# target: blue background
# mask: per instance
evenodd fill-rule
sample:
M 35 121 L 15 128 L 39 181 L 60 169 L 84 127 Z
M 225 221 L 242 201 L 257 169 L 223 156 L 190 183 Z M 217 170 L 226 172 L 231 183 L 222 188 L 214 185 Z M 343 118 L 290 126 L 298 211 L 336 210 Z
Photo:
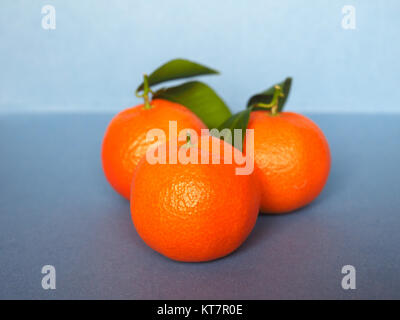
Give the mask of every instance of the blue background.
M 222 71 L 221 76 L 202 78 L 214 87 L 234 111 L 241 109 L 250 95 L 263 89 L 289 75 L 294 77 L 294 86 L 288 106 L 291 110 L 319 112 L 399 112 L 400 90 L 397 89 L 400 72 L 399 58 L 400 54 L 400 1 L 326 1 L 320 0 L 294 1 L 236 0 L 228 1 L 162 0 L 142 1 L 27 1 L 2 0 L 0 6 L 0 112 L 53 111 L 116 111 L 140 102 L 134 95 L 134 89 L 141 80 L 142 73 L 151 71 L 169 59 L 183 57 L 203 63 Z M 44 30 L 41 25 L 41 7 L 48 3 L 56 8 L 56 30 Z M 341 27 L 343 5 L 354 5 L 356 9 L 356 30 L 346 30 Z
M 117 194 L 102 175 L 100 155 L 101 143 L 105 128 L 112 117 L 111 113 L 88 114 L 42 114 L 11 114 L 0 116 L 0 151 L 2 156 L 0 163 L 0 299 L 400 299 L 400 196 L 398 167 L 400 162 L 400 115 L 354 114 L 315 114 L 309 115 L 323 130 L 329 142 L 332 155 L 332 166 L 329 179 L 321 195 L 308 206 L 286 215 L 261 215 L 249 237 L 237 251 L 223 258 L 206 263 L 179 263 L 166 258 L 151 249 L 141 240 L 132 223 L 128 201 Z M 57 269 L 57 290 L 43 290 L 41 268 L 49 263 Z M 344 275 L 340 272 L 345 264 L 356 268 L 356 290 L 343 290 L 341 284 Z

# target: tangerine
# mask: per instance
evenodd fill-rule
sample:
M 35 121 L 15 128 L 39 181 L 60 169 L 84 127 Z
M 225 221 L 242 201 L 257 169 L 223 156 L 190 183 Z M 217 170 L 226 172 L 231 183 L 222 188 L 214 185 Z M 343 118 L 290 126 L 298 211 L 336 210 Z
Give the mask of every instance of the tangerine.
M 161 99 L 155 99 L 148 103 L 148 108 L 145 103 L 122 111 L 113 118 L 108 126 L 103 140 L 101 153 L 103 170 L 108 181 L 115 190 L 127 199 L 130 197 L 130 191 L 133 173 L 140 160 L 145 154 L 148 147 L 166 141 L 147 141 L 146 136 L 149 130 L 157 128 L 163 130 L 167 141 L 169 138 L 169 121 L 177 121 L 177 131 L 189 128 L 195 130 L 199 135 L 202 129 L 207 129 L 205 124 L 191 111 L 182 105 Z
M 219 139 L 208 135 L 205 141 L 210 144 L 206 149 L 202 139 L 202 144 L 184 144 L 178 143 L 178 148 L 188 148 L 185 152 L 196 151 L 195 156 L 199 163 L 170 163 L 170 153 L 166 154 L 166 164 L 159 163 L 151 164 L 144 156 L 138 165 L 133 178 L 131 194 L 131 214 L 134 225 L 138 233 L 145 243 L 158 252 L 174 260 L 190 262 L 208 261 L 222 257 L 232 252 L 240 246 L 249 235 L 255 224 L 259 208 L 259 190 L 253 173 L 246 175 L 237 175 L 235 169 L 239 167 L 234 161 L 225 164 L 223 152 L 212 150 L 211 143 L 216 143 L 220 146 L 219 150 L 230 147 L 233 154 L 241 151 Z M 159 147 L 169 150 L 169 143 Z M 208 159 L 208 163 L 204 163 L 203 159 Z
M 321 129 L 312 121 L 306 117 L 292 112 L 280 112 L 274 115 L 269 111 L 252 111 L 247 129 L 254 129 L 254 151 L 255 171 L 261 186 L 261 201 L 260 210 L 265 213 L 284 213 L 298 209 L 310 203 L 320 194 L 328 178 L 331 161 L 329 145 Z

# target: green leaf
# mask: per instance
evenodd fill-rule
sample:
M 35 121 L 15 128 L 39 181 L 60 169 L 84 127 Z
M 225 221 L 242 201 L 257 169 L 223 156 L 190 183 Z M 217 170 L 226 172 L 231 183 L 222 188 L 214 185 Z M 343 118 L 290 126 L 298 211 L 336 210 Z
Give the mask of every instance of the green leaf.
M 218 71 L 212 69 L 205 66 L 188 60 L 182 59 L 175 59 L 168 62 L 161 66 L 148 76 L 148 80 L 149 86 L 155 85 L 163 82 L 173 80 L 180 79 L 202 75 L 213 74 L 218 74 Z M 143 90 L 144 85 L 142 82 L 137 89 L 138 92 Z
M 214 90 L 205 84 L 198 81 L 190 81 L 174 87 L 164 88 L 158 91 L 153 95 L 153 99 L 159 98 L 178 103 L 186 107 L 196 114 L 209 128 L 215 128 L 232 115 L 229 109 L 222 99 L 216 94 Z
M 278 112 L 282 111 L 283 108 L 286 102 L 290 91 L 292 80 L 290 76 L 283 81 L 272 86 L 266 90 L 260 93 L 255 95 L 250 98 L 247 104 L 247 108 L 253 106 L 258 103 L 263 103 L 267 104 L 271 102 L 273 97 L 274 89 L 275 91 L 274 87 L 277 85 L 281 86 L 283 90 L 284 97 L 280 98 L 278 101 Z
M 248 108 L 244 110 L 235 114 L 229 118 L 222 124 L 218 127 L 219 132 L 220 132 L 224 129 L 228 128 L 231 132 L 232 141 L 226 141 L 231 143 L 233 145 L 239 146 L 238 145 L 234 140 L 235 135 L 234 134 L 234 129 L 241 129 L 241 140 L 242 144 L 245 137 L 247 127 L 252 109 L 253 108 Z M 242 152 L 242 148 L 238 148 L 241 149 Z

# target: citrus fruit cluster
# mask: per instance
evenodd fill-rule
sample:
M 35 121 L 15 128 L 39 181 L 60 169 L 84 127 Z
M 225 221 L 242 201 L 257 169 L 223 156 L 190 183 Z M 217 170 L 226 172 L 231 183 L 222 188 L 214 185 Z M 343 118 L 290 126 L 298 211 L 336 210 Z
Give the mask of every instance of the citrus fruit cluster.
M 196 81 L 187 82 L 175 87 L 163 88 L 155 92 L 150 87 L 166 81 L 218 73 L 214 70 L 188 60 L 176 59 L 160 67 L 149 76 L 144 75 L 144 80 L 137 90 L 137 95 L 144 98 L 144 103 L 118 113 L 112 120 L 105 133 L 102 146 L 102 160 L 104 173 L 111 186 L 124 197 L 130 200 L 131 216 L 136 230 L 145 243 L 156 251 L 174 260 L 192 262 L 209 261 L 223 257 L 237 249 L 252 231 L 259 213 L 276 214 L 290 212 L 308 204 L 316 198 L 322 190 L 327 180 L 330 168 L 330 152 L 326 138 L 316 124 L 306 117 L 296 113 L 282 111 L 290 90 L 291 78 L 250 98 L 246 109 L 233 115 L 219 96 L 206 84 Z M 235 143 L 210 135 L 208 129 L 227 129 L 233 132 L 237 129 L 242 129 L 240 138 L 244 148 L 237 148 Z M 224 161 L 226 154 L 233 155 L 234 159 L 246 156 L 254 162 L 254 170 L 246 174 L 237 174 L 237 169 L 244 165 L 233 161 Z M 191 136 L 179 137 L 174 143 L 169 125 L 175 121 L 179 133 L 191 132 L 202 137 L 201 141 L 192 141 Z M 149 150 L 160 155 L 163 150 L 169 150 L 163 156 L 165 161 L 150 162 L 147 157 Z M 166 133 L 163 138 L 148 140 L 148 131 L 159 129 Z M 171 151 L 187 157 L 194 161 L 171 161 Z M 253 148 L 249 155 L 249 144 Z

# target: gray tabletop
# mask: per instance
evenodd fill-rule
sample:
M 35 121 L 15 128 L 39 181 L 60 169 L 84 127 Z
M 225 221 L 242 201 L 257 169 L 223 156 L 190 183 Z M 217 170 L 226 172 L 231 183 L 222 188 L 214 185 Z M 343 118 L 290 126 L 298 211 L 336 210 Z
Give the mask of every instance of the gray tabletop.
M 326 133 L 332 151 L 332 169 L 326 188 L 317 200 L 307 207 L 290 214 L 279 216 L 261 216 L 248 240 L 235 253 L 217 261 L 205 263 L 179 263 L 167 259 L 147 247 L 138 236 L 131 221 L 128 202 L 113 191 L 104 178 L 101 167 L 100 149 L 103 133 L 112 114 L 33 114 L 29 115 L 1 115 L 0 121 L 0 298 L 57 299 L 73 298 L 192 299 L 310 299 L 400 298 L 400 189 L 399 185 L 400 145 L 400 115 L 309 115 Z M 43 290 L 41 283 L 43 275 L 40 271 L 44 265 L 53 265 L 56 270 L 56 290 Z M 356 290 L 344 290 L 341 285 L 343 276 L 341 272 L 343 265 L 353 265 L 356 271 Z

